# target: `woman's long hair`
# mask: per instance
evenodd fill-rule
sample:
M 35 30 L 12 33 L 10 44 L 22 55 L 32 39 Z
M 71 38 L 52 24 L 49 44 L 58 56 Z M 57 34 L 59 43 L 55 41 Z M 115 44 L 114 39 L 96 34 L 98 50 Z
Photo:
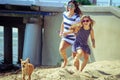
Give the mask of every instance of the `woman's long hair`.
M 73 0 L 72 0 L 68 2 L 69 3 L 67 4 L 72 3 L 75 5 L 75 9 L 74 12 L 81 16 L 82 16 L 83 13 L 82 12 L 78 6 L 78 5 L 77 1 Z M 68 12 L 68 8 L 67 6 L 67 10 Z

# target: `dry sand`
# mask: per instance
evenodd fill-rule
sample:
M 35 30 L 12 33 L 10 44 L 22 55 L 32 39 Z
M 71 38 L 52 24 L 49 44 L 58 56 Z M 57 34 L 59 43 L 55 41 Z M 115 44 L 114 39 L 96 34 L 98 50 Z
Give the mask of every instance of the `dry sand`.
M 117 61 L 103 61 L 91 63 L 87 64 L 87 65 L 84 70 L 85 71 L 81 72 L 76 71 L 72 65 L 70 65 L 63 69 L 64 68 L 56 67 L 51 67 L 53 68 L 47 67 L 48 68 L 43 67 L 39 67 L 35 68 L 35 69 L 32 75 L 32 80 L 120 80 L 120 60 L 115 60 Z M 5 73 L 0 74 L 0 80 L 22 80 L 21 75 L 21 70 L 17 72 L 13 72 Z

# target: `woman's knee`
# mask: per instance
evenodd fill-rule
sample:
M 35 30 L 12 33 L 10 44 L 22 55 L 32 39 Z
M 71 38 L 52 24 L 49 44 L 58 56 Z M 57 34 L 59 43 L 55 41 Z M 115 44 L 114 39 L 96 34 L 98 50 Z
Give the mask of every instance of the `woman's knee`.
M 80 58 L 84 55 L 82 51 L 80 52 L 78 52 L 76 56 L 79 58 Z
M 63 47 L 59 47 L 59 52 L 62 52 L 66 50 L 67 49 Z
M 77 53 L 76 52 L 72 52 L 72 56 L 74 59 Z

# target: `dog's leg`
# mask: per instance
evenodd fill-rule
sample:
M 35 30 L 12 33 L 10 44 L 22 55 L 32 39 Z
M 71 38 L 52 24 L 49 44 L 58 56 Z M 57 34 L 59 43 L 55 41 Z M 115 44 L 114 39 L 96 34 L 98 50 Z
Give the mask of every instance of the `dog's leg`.
M 31 73 L 28 77 L 28 80 L 31 80 Z
M 22 80 L 25 80 L 25 76 L 26 75 L 22 74 Z

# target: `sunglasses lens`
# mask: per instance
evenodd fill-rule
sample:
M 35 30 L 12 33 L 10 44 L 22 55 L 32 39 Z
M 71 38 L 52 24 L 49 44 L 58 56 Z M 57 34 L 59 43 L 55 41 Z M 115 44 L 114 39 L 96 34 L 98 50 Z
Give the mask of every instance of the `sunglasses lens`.
M 85 22 L 85 20 L 81 21 L 84 22 Z
M 81 22 L 89 22 L 89 20 L 84 20 Z
M 69 8 L 74 8 L 74 5 L 69 4 L 68 7 Z
M 86 22 L 89 22 L 89 20 L 86 20 Z

